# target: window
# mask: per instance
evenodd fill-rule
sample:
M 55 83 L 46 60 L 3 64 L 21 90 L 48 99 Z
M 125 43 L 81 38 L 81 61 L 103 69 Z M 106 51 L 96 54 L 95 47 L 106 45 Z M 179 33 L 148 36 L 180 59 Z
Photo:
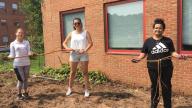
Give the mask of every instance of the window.
M 14 22 L 14 26 L 19 27 L 20 27 L 20 22 L 18 20 Z
M 71 32 L 72 30 L 73 32 L 73 19 L 76 18 L 80 18 L 82 22 L 84 28 L 85 23 L 84 18 L 85 20 L 84 15 L 84 10 L 82 9 L 78 10 L 76 10 L 64 12 L 61 12 L 61 18 L 62 28 L 61 26 L 62 30 L 61 32 L 62 34 L 62 42 L 64 39 L 66 35 L 67 37 L 67 34 Z
M 182 9 L 181 8 L 182 12 L 182 26 L 181 30 L 182 29 L 181 38 L 182 42 L 181 40 L 181 50 L 184 51 L 192 51 L 192 19 L 191 21 L 192 17 L 192 10 L 191 3 L 192 5 L 192 0 L 183 0 L 181 1 L 182 7 L 181 5 Z
M 143 44 L 143 1 L 139 0 L 132 2 L 129 0 L 127 3 L 127 1 L 108 4 L 105 5 L 106 17 L 106 26 L 105 24 L 106 30 L 106 44 L 107 50 L 108 52 L 112 51 L 120 51 L 120 52 L 124 50 L 125 51 L 133 50 L 137 50 L 141 48 Z
M 8 45 L 9 39 L 8 38 L 9 36 L 5 34 L 1 36 L 1 39 L 2 45 Z
M 7 43 L 8 41 L 8 35 L 4 35 L 2 38 L 3 43 Z
M 1 25 L 6 25 L 7 21 L 8 20 L 2 19 L 0 21 Z
M 0 2 L 0 9 L 4 9 L 5 7 L 5 2 Z
M 12 10 L 17 10 L 18 9 L 18 5 L 15 3 L 13 3 L 12 6 Z

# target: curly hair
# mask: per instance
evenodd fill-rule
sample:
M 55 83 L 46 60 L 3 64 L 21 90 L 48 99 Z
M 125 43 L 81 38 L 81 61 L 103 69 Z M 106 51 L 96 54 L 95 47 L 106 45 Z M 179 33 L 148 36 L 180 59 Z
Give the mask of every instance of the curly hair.
M 163 19 L 159 18 L 157 18 L 154 20 L 153 27 L 154 28 L 156 24 L 161 24 L 163 27 L 163 31 L 166 27 L 166 26 Z

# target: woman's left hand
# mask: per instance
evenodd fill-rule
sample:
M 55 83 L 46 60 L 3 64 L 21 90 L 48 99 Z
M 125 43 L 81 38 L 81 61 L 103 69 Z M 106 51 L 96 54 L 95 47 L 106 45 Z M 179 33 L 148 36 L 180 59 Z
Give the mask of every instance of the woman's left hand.
M 32 52 L 28 55 L 32 57 L 37 56 L 37 54 L 33 52 Z

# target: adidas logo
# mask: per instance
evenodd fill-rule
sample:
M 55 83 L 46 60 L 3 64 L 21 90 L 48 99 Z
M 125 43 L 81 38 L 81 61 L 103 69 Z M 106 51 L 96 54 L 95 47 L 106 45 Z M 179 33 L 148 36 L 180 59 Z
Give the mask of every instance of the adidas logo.
M 152 48 L 151 54 L 155 54 L 167 52 L 170 50 L 162 43 L 160 41 L 157 45 L 156 43 L 156 46 Z

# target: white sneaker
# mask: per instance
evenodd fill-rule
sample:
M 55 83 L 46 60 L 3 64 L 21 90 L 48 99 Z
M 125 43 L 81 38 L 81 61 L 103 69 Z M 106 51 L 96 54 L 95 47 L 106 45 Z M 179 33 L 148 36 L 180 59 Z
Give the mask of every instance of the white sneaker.
M 68 88 L 67 93 L 66 91 L 66 96 L 70 96 L 72 92 L 71 88 Z
M 89 97 L 90 95 L 89 91 L 87 90 L 85 90 L 84 98 L 85 97 Z

